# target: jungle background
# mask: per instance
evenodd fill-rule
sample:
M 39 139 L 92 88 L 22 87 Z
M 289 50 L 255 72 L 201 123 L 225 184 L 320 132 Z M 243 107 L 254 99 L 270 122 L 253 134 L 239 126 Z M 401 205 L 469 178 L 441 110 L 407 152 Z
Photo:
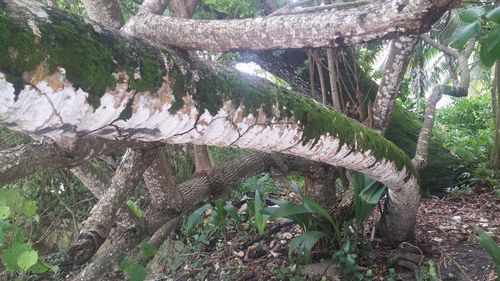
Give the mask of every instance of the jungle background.
M 421 174 L 423 196 L 418 214 L 415 241 L 403 243 L 395 249 L 384 244 L 375 235 L 375 224 L 380 215 L 385 190 L 361 174 L 354 175 L 354 208 L 344 218 L 344 224 L 337 233 L 325 229 L 337 228 L 323 196 L 314 196 L 307 184 L 309 175 L 295 172 L 281 174 L 277 171 L 247 178 L 231 192 L 212 202 L 206 202 L 179 220 L 178 225 L 164 240 L 155 243 L 144 239 L 133 253 L 123 257 L 119 267 L 113 268 L 109 280 L 266 280 L 468 280 L 496 280 L 500 250 L 494 244 L 500 237 L 500 180 L 496 153 L 499 143 L 494 134 L 499 81 L 493 79 L 492 63 L 482 56 L 479 44 L 469 59 L 472 77 L 467 97 L 446 97 L 438 105 L 436 122 L 432 131 L 427 166 Z M 65 280 L 72 277 L 80 268 L 66 262 L 67 250 L 97 200 L 71 170 L 62 169 L 51 173 L 37 173 L 0 188 L 0 277 L 4 280 Z M 447 56 L 424 41 L 419 41 L 404 78 L 388 128 L 385 135 L 409 155 L 414 155 L 430 88 L 454 80 L 449 70 L 457 66 Z M 199 52 L 199 56 L 238 68 L 269 79 L 275 83 L 296 88 L 323 103 L 328 103 L 323 78 L 328 69 L 321 50 L 277 51 L 259 53 L 231 52 Z M 366 98 L 349 96 L 350 90 L 361 87 L 367 97 L 376 90 L 376 82 L 380 81 L 389 41 L 377 41 L 343 50 L 337 54 L 340 73 L 349 72 L 350 78 L 339 76 L 346 89 L 342 94 L 346 113 L 354 118 L 364 120 Z M 467 3 L 462 9 L 450 11 L 432 32 L 433 40 L 452 45 L 475 36 L 484 36 L 496 26 L 464 35 L 467 27 L 493 9 L 493 2 Z M 199 2 L 193 17 L 200 19 L 219 19 L 242 18 L 268 15 L 273 7 L 278 9 L 287 5 L 287 1 L 225 0 L 204 0 Z M 166 145 L 163 149 L 178 181 L 183 182 L 204 171 L 196 171 L 193 145 Z M 210 162 L 215 168 L 251 153 L 241 149 L 209 147 Z M 150 200 L 146 187 L 141 183 L 127 202 L 128 210 L 137 217 L 143 217 Z M 123 151 L 90 161 L 91 167 L 108 179 L 118 164 Z M 31 137 L 0 128 L 0 150 L 31 142 Z M 77 0 L 53 0 L 42 4 L 56 6 L 70 13 L 85 15 L 85 7 Z M 132 17 L 139 9 L 140 1 L 119 0 L 124 18 Z M 340 192 L 345 191 L 343 179 L 337 176 L 332 188 Z M 292 56 L 287 65 L 273 65 L 273 61 Z

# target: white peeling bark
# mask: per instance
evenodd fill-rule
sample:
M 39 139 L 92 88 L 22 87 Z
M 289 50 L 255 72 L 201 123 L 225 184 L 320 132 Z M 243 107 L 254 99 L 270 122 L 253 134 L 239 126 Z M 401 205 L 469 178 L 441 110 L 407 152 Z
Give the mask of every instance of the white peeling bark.
M 390 49 L 386 63 L 383 76 L 379 88 L 373 107 L 373 122 L 372 127 L 376 130 L 383 132 L 386 130 L 394 104 L 398 94 L 408 65 L 410 61 L 415 47 L 418 40 L 415 36 L 403 36 L 393 40 Z
M 425 32 L 444 10 L 449 1 L 439 0 L 426 0 L 403 2 L 398 0 L 384 1 L 379 0 L 367 5 L 345 10 L 336 10 L 320 13 L 276 16 L 238 20 L 202 20 L 182 19 L 155 15 L 151 13 L 144 13 L 133 18 L 123 27 L 127 32 L 165 45 L 172 45 L 185 49 L 220 51 L 225 51 L 237 49 L 251 49 L 255 50 L 272 49 L 337 46 L 350 45 L 399 34 L 420 33 Z

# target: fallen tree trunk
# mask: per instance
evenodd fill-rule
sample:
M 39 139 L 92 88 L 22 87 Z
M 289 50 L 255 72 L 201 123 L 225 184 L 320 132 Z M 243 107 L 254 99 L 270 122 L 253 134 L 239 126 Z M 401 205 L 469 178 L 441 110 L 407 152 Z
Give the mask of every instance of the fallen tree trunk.
M 78 18 L 25 1 L 11 0 L 2 2 L 1 8 L 8 12 L 0 18 L 0 24 L 4 29 L 2 44 L 7 44 L 10 51 L 0 54 L 0 123 L 13 130 L 51 137 L 70 147 L 80 136 L 93 135 L 115 140 L 130 139 L 171 143 L 188 143 L 237 147 L 268 152 L 281 152 L 362 172 L 386 185 L 389 189 L 388 207 L 386 212 L 388 241 L 397 242 L 412 239 L 419 198 L 419 188 L 416 171 L 408 157 L 393 144 L 378 134 L 350 119 L 297 93 L 274 86 L 269 83 L 211 63 L 184 59 L 171 50 L 154 47 L 139 40 L 122 37 L 96 24 L 85 24 Z

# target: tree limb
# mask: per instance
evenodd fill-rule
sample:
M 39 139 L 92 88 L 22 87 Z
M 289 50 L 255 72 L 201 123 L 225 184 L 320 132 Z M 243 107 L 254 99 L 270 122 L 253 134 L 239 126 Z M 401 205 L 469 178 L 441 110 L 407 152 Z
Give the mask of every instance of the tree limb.
M 73 242 L 68 251 L 68 256 L 72 263 L 78 265 L 83 264 L 89 260 L 102 244 L 108 236 L 119 209 L 125 202 L 128 196 L 132 193 L 136 186 L 142 178 L 142 174 L 146 169 L 153 154 L 158 152 L 154 146 L 144 151 L 135 151 L 128 149 L 121 163 L 110 182 L 109 186 L 97 204 L 92 209 L 90 215 L 84 223 L 77 240 Z
M 445 10 L 449 1 L 433 0 L 422 0 L 409 4 L 400 4 L 395 0 L 390 1 L 377 1 L 371 4 L 344 10 L 334 10 L 329 12 L 313 14 L 281 15 L 271 17 L 236 20 L 198 20 L 164 17 L 148 13 L 139 15 L 131 19 L 124 28 L 128 33 L 145 38 L 164 45 L 172 45 L 184 49 L 197 50 L 226 51 L 238 49 L 251 49 L 255 50 L 292 48 L 336 46 L 346 46 L 401 34 L 421 33 L 429 30 L 430 26 Z

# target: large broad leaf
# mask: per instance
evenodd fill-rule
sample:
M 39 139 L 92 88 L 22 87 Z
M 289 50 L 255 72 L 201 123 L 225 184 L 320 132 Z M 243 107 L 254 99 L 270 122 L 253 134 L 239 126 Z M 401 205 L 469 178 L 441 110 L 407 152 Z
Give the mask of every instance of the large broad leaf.
M 305 196 L 302 196 L 302 199 L 306 208 L 319 215 L 323 217 L 329 221 L 332 225 L 336 223 L 334 221 L 333 219 L 326 209 L 325 209 L 320 205 L 316 202 Z
M 311 210 L 315 213 L 321 216 L 327 220 L 331 225 L 333 229 L 337 239 L 340 239 L 341 234 L 337 222 L 333 219 L 329 213 L 329 212 L 316 202 L 307 197 L 303 196 L 302 195 L 302 199 L 304 203 L 305 207 Z
M 477 7 L 473 7 L 465 9 L 459 10 L 458 13 L 459 17 L 462 21 L 467 23 L 471 23 L 477 20 L 484 14 L 484 10 L 482 7 L 478 6 Z
M 281 218 L 279 217 L 291 219 L 294 223 L 300 226 L 306 231 L 311 222 L 311 216 L 314 212 L 312 211 L 303 204 L 299 205 L 294 204 L 290 202 L 280 202 L 278 207 L 269 207 L 262 210 L 262 213 L 269 214 L 272 219 Z
M 191 233 L 191 232 L 195 226 L 196 226 L 202 221 L 202 217 L 204 213 L 207 209 L 211 208 L 212 206 L 211 204 L 207 203 L 193 212 L 187 219 L 185 225 L 185 233 L 187 234 Z
M 351 175 L 353 176 L 354 196 L 354 203 L 355 215 L 358 225 L 361 225 L 370 215 L 386 189 L 383 185 L 367 177 L 363 173 L 355 172 Z
M 479 33 L 480 29 L 481 29 L 481 25 L 479 21 L 476 21 L 469 24 L 465 25 L 461 27 L 456 31 L 455 31 L 451 37 L 450 46 L 456 49 L 461 50 L 462 50 L 469 39 Z
M 320 231 L 307 231 L 300 235 L 301 236 L 296 237 L 291 241 L 289 249 L 289 256 L 291 259 L 291 255 L 294 251 L 297 255 L 297 262 L 299 263 L 303 262 L 308 263 L 311 258 L 311 251 L 314 246 L 320 239 L 328 236 L 328 233 Z
M 488 32 L 482 40 L 481 43 L 480 57 L 481 63 L 490 68 L 496 61 L 500 59 L 500 25 L 498 25 Z
M 491 21 L 496 22 L 498 24 L 500 24 L 500 7 L 497 7 L 486 14 L 486 18 Z
M 500 248 L 495 242 L 492 237 L 491 237 L 483 231 L 483 230 L 476 226 L 475 229 L 476 231 L 479 235 L 479 241 L 486 251 L 497 265 L 497 267 L 500 267 Z
M 304 205 L 297 205 L 290 202 L 287 202 L 282 204 L 277 207 L 268 207 L 262 210 L 262 213 L 268 214 L 273 218 L 277 218 L 281 217 L 285 218 L 289 217 L 293 215 L 302 214 L 308 214 L 315 213 Z

